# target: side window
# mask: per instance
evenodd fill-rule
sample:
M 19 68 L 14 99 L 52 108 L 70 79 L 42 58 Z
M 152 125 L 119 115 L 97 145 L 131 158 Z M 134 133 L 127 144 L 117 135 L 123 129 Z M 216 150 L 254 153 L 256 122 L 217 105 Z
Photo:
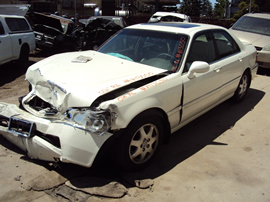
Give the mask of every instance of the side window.
M 215 31 L 213 32 L 217 47 L 219 53 L 219 57 L 222 58 L 238 52 L 240 51 L 240 49 L 236 42 L 233 39 L 227 32 L 223 31 Z
M 2 24 L 0 20 L 0 35 L 6 34 L 5 33 L 5 32 Z
M 7 18 L 5 19 L 8 26 L 11 31 L 26 31 L 30 30 L 28 25 L 25 19 L 21 18 Z
M 195 37 L 192 42 L 188 55 L 185 67 L 184 72 L 187 72 L 194 61 L 204 61 L 208 63 L 209 63 L 213 62 L 216 58 L 216 54 L 214 46 L 214 44 L 212 36 L 210 32 L 206 32 L 195 36 Z

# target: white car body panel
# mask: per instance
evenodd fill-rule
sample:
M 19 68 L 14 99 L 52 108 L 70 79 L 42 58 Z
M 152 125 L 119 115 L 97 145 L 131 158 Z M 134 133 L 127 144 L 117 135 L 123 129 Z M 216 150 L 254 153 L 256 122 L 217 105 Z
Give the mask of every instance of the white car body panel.
M 232 36 L 239 46 L 241 51 L 228 57 L 217 60 L 210 64 L 208 72 L 200 73 L 195 73 L 191 79 L 189 72 L 182 73 L 187 56 L 183 58 L 182 64 L 177 72 L 167 74 L 166 70 L 126 60 L 95 51 L 72 52 L 55 55 L 35 64 L 29 68 L 26 74 L 26 79 L 31 83 L 32 89 L 22 100 L 22 105 L 26 110 L 19 109 L 17 106 L 4 103 L 0 103 L 0 133 L 12 142 L 27 152 L 29 157 L 52 161 L 62 161 L 90 167 L 99 151 L 107 140 L 114 135 L 114 131 L 124 130 L 137 115 L 150 109 L 156 109 L 164 114 L 164 118 L 169 124 L 171 133 L 175 131 L 225 100 L 233 96 L 241 77 L 245 70 L 249 71 L 251 78 L 255 76 L 257 69 L 255 48 L 251 45 L 243 45 L 236 37 Z M 110 129 L 100 135 L 82 128 L 78 128 L 78 123 L 70 122 L 66 117 L 70 108 L 86 108 L 98 104 L 97 110 L 109 110 L 113 117 L 110 125 Z M 189 28 L 161 27 L 155 24 L 147 25 L 133 25 L 125 29 L 150 30 L 162 30 L 166 32 L 187 34 L 192 39 L 196 33 L 203 30 L 226 29 L 210 25 L 202 25 Z M 4 121 L 1 122 L 1 118 L 7 122 L 9 117 L 13 117 L 35 123 L 36 130 L 45 135 L 36 135 L 25 138 L 8 129 Z M 50 117 L 44 109 L 39 111 L 32 108 L 29 103 L 36 95 L 57 109 L 57 113 Z M 46 141 L 46 133 L 59 139 L 60 145 Z M 192 40 L 187 41 L 186 53 L 189 52 Z M 138 87 L 134 87 L 137 82 L 141 82 Z M 124 87 L 128 87 L 128 89 L 121 91 Z M 147 83 L 146 79 L 153 79 Z

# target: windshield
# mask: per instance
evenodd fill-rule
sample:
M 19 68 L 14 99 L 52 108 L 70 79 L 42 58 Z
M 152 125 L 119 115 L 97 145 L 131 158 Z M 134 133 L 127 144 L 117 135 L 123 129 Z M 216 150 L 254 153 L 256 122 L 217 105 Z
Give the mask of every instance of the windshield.
M 244 16 L 234 25 L 232 29 L 237 30 L 250 32 L 260 34 L 266 35 L 270 36 L 270 19 L 259 18 L 253 17 Z
M 155 31 L 144 30 L 128 29 L 124 29 L 105 44 L 97 51 L 104 53 L 117 57 L 131 61 L 175 72 L 181 64 L 187 42 L 188 37 L 185 35 Z

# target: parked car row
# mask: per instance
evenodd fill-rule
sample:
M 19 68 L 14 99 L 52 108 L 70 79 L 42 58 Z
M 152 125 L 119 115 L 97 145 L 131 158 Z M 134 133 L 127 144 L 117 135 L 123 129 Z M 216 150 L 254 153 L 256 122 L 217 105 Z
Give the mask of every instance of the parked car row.
M 106 16 L 92 17 L 86 20 L 79 21 L 83 23 L 76 25 L 73 20 L 56 15 L 53 14 L 49 15 L 33 12 L 29 14 L 29 15 L 33 23 L 33 28 L 35 33 L 37 45 L 40 48 L 50 48 L 56 50 L 62 49 L 70 51 L 79 50 L 93 49 L 94 46 L 100 46 L 104 42 L 111 36 L 124 27 L 125 25 L 124 21 L 122 17 L 114 17 Z

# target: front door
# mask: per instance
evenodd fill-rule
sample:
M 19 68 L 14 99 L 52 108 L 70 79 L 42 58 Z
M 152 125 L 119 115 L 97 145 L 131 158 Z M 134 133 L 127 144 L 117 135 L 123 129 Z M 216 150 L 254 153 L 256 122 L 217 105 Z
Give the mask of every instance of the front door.
M 210 32 L 203 32 L 195 36 L 192 42 L 185 65 L 185 68 L 182 76 L 183 80 L 184 89 L 183 106 L 182 123 L 192 120 L 199 116 L 218 102 L 221 92 L 222 81 L 222 77 L 221 73 L 218 69 L 217 58 L 218 58 L 212 33 Z M 195 61 L 203 61 L 208 63 L 210 67 L 209 71 L 205 73 L 196 73 L 194 78 L 190 79 L 187 74 L 191 65 Z

